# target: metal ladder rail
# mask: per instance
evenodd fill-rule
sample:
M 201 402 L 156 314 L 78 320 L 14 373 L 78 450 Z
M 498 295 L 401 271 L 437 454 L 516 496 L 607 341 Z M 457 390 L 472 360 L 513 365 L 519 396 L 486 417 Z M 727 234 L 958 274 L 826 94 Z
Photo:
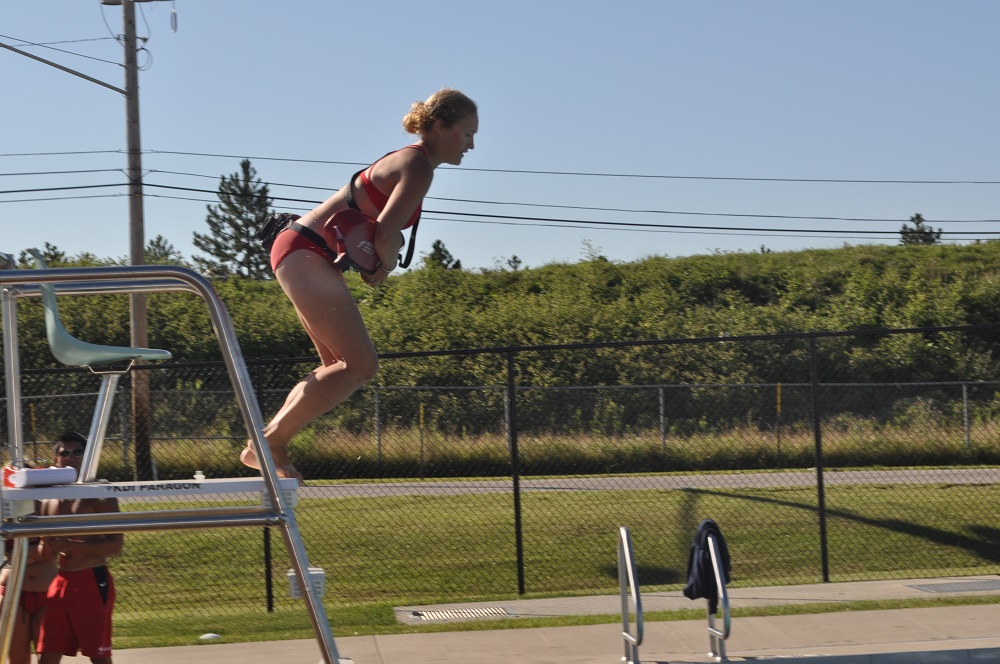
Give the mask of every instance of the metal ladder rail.
M 643 614 L 639 589 L 636 563 L 629 529 L 622 525 L 619 529 L 618 546 L 618 571 L 621 603 L 622 621 L 622 632 L 624 651 L 621 661 L 626 664 L 639 664 L 639 647 L 643 640 Z M 635 633 L 631 631 L 629 603 L 630 597 L 635 614 Z
M 713 535 L 708 535 L 707 539 L 719 601 L 723 616 L 723 625 L 722 630 L 716 627 L 714 615 L 708 610 L 708 627 L 710 646 L 709 656 L 720 662 L 728 661 L 725 650 L 725 641 L 729 636 L 731 629 L 731 619 L 729 599 L 721 566 L 721 556 L 718 544 Z
M 23 460 L 23 432 L 20 408 L 20 367 L 17 347 L 16 298 L 40 295 L 39 283 L 64 283 L 59 292 L 78 294 L 111 294 L 143 292 L 184 291 L 199 295 L 206 303 L 242 416 L 261 467 L 266 493 L 279 516 L 278 521 L 292 566 L 301 582 L 308 612 L 326 664 L 339 664 L 340 660 L 322 601 L 312 583 L 308 583 L 310 566 L 294 513 L 279 486 L 274 462 L 262 433 L 264 423 L 228 312 L 207 279 L 189 269 L 175 266 L 132 266 L 126 267 L 72 268 L 25 270 L 0 269 L 0 306 L 2 310 L 5 370 L 8 402 L 8 426 L 17 461 Z M 13 568 L 11 593 L 18 591 L 23 580 L 23 565 L 26 561 L 27 539 L 16 535 L 11 563 L 21 563 L 20 573 L 15 576 Z M 0 652 L 5 652 L 9 647 L 14 615 L 7 602 L 0 613 Z M 3 254 L 0 267 L 10 267 L 13 263 L 11 255 Z

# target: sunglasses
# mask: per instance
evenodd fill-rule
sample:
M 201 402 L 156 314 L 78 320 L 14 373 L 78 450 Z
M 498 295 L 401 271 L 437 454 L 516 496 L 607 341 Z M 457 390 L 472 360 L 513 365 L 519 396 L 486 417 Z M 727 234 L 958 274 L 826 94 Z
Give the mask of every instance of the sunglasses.
M 60 450 L 56 452 L 56 455 L 61 458 L 76 457 L 82 457 L 84 454 L 84 450 L 79 448 L 71 450 Z

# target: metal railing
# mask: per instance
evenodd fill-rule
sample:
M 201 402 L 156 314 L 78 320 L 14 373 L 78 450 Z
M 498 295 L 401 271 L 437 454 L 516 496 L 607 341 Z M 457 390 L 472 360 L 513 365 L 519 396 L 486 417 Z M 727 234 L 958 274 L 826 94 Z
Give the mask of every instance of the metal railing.
M 624 645 L 624 653 L 621 661 L 627 664 L 639 664 L 639 647 L 643 640 L 643 613 L 639 589 L 636 562 L 629 529 L 623 525 L 619 528 L 618 547 L 618 570 L 621 604 L 622 626 L 622 634 Z M 630 616 L 633 610 L 635 617 L 635 632 L 632 631 Z M 630 598 L 632 610 L 630 612 Z
M 725 646 L 725 640 L 729 637 L 731 629 L 731 617 L 729 600 L 726 586 L 725 575 L 722 569 L 721 556 L 718 543 L 713 535 L 708 535 L 707 539 L 718 596 L 719 606 L 721 610 L 723 623 L 722 629 L 716 628 L 715 615 L 707 608 L 708 627 L 710 646 L 709 656 L 714 658 L 718 661 L 729 661 L 726 655 Z

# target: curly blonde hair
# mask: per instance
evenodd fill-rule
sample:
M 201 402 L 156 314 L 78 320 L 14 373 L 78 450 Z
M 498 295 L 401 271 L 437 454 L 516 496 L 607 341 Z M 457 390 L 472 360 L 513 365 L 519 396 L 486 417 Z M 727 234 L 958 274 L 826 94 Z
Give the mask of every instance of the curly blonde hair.
M 436 120 L 440 120 L 445 127 L 451 127 L 468 116 L 477 112 L 477 107 L 474 101 L 460 91 L 448 88 L 444 88 L 429 97 L 426 101 L 418 101 L 413 103 L 409 112 L 403 119 L 402 124 L 406 132 L 412 134 L 420 134 L 428 131 Z

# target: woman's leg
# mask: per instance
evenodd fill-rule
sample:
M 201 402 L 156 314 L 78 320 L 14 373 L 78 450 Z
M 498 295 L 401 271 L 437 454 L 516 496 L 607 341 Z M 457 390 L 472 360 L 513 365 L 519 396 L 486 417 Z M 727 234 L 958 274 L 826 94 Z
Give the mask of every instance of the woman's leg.
M 287 456 L 287 446 L 292 437 L 312 420 L 330 410 L 374 377 L 378 368 L 377 356 L 360 313 L 342 275 L 321 257 L 310 251 L 301 250 L 291 254 L 283 260 L 276 273 L 279 282 L 294 306 L 323 363 L 290 391 L 283 406 L 265 428 L 264 433 L 280 476 L 288 477 L 299 476 Z M 250 446 L 241 455 L 241 462 L 252 467 L 258 467 L 256 456 Z
M 277 412 L 274 417 L 278 417 L 295 402 L 299 394 L 305 387 L 310 378 L 316 373 L 318 369 L 312 371 L 298 382 L 286 396 L 286 398 L 281 408 Z

